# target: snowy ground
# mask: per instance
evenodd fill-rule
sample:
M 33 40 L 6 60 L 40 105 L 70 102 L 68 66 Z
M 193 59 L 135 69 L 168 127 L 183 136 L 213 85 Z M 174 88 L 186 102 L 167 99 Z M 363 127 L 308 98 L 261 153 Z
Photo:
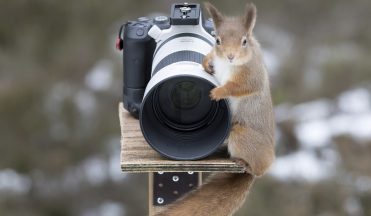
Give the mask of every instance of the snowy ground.
M 370 91 L 363 88 L 356 88 L 342 93 L 333 101 L 321 99 L 292 106 L 285 104 L 279 106 L 275 109 L 276 113 L 277 122 L 281 122 L 287 120 L 292 120 L 296 123 L 295 129 L 295 133 L 300 143 L 300 148 L 297 152 L 284 156 L 278 157 L 270 172 L 271 175 L 280 179 L 304 179 L 310 181 L 317 181 L 331 176 L 334 172 L 339 161 L 339 157 L 331 144 L 333 137 L 343 134 L 352 136 L 353 138 L 361 140 L 371 140 L 371 102 Z M 318 152 L 321 153 L 319 157 Z

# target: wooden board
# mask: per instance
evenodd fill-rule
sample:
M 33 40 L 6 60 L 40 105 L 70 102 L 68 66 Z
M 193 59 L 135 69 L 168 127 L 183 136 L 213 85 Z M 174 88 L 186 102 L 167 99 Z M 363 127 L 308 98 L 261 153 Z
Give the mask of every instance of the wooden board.
M 119 114 L 121 130 L 121 168 L 123 172 L 155 172 L 159 171 L 170 172 L 192 171 L 197 172 L 235 172 L 239 173 L 243 172 L 243 167 L 237 164 L 228 158 L 226 151 L 220 151 L 208 157 L 201 160 L 191 161 L 181 161 L 171 160 L 163 157 L 149 146 L 145 140 L 140 129 L 139 121 L 131 116 L 123 107 L 123 103 L 119 103 Z

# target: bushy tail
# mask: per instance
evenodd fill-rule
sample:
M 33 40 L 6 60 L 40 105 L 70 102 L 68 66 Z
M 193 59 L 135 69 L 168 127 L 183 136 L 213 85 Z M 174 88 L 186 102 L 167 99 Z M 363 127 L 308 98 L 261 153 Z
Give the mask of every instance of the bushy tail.
M 184 198 L 170 205 L 163 211 L 156 214 L 156 216 L 228 216 L 233 214 L 243 203 L 254 180 L 254 176 L 246 173 L 242 174 L 228 173 L 218 173 L 209 177 L 208 181 L 195 191 L 191 192 Z

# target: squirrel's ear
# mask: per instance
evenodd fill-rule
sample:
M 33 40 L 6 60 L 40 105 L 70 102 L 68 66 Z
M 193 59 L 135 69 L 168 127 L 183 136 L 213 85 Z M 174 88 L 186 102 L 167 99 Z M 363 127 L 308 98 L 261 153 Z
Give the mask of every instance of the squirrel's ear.
M 222 22 L 224 18 L 222 14 L 217 10 L 217 8 L 210 3 L 209 2 L 205 2 L 204 5 L 206 9 L 210 15 L 213 20 L 215 27 L 218 28 Z
M 253 29 L 255 25 L 257 15 L 257 11 L 256 6 L 252 3 L 248 3 L 246 6 L 246 13 L 244 19 L 244 25 L 247 31 L 247 34 L 250 35 L 252 34 Z

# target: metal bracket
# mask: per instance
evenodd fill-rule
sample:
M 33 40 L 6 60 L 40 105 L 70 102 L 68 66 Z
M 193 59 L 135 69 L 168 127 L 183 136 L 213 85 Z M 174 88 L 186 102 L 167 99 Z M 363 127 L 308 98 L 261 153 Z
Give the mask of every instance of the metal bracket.
M 197 172 L 157 172 L 153 174 L 153 202 L 152 202 L 154 206 L 163 206 L 171 203 L 197 187 L 200 181 L 199 176 Z

